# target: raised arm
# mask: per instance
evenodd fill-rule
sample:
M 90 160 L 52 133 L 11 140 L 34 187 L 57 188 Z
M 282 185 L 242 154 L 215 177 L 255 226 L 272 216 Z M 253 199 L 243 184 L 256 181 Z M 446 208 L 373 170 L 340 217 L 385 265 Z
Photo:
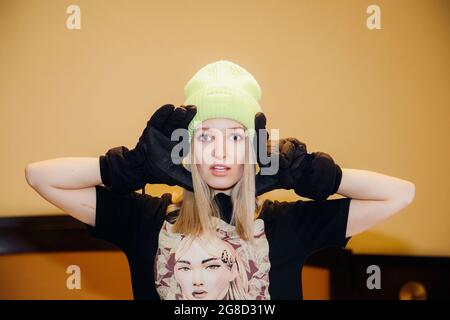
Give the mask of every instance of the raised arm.
M 346 237 L 353 236 L 366 230 L 400 211 L 411 203 L 415 196 L 415 183 L 395 177 L 367 170 L 344 168 L 342 171 L 342 180 L 338 189 L 337 193 L 353 199 L 350 202 Z
M 33 189 L 45 199 L 65 212 L 77 219 L 92 226 L 95 226 L 96 200 L 96 193 L 95 186 L 102 183 L 99 164 L 99 158 L 95 157 L 64 157 L 35 162 L 27 165 L 25 169 L 25 176 L 28 183 Z

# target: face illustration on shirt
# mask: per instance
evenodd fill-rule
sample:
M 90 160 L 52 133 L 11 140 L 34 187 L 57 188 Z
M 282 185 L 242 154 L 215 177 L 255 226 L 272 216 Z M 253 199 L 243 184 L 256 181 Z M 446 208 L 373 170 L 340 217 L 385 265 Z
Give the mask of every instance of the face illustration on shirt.
M 218 218 L 214 218 L 218 223 L 216 235 L 195 237 L 172 232 L 172 224 L 165 220 L 159 234 L 158 248 L 154 263 L 155 287 L 161 299 L 174 300 L 183 300 L 187 299 L 198 300 L 240 300 L 244 299 L 253 300 L 271 299 L 268 291 L 270 263 L 268 255 L 268 242 L 264 230 L 264 223 L 261 218 L 254 221 L 254 243 L 242 240 L 237 233 L 235 227 Z
M 181 243 L 179 249 L 175 255 L 175 262 L 174 275 L 181 288 L 183 299 L 197 299 L 220 300 L 225 299 L 225 297 L 233 297 L 237 296 L 241 299 L 245 299 L 245 293 L 243 285 L 246 275 L 239 275 L 239 268 L 236 253 L 232 246 L 226 242 L 219 239 L 204 240 L 200 238 L 190 239 L 186 237 L 185 244 Z

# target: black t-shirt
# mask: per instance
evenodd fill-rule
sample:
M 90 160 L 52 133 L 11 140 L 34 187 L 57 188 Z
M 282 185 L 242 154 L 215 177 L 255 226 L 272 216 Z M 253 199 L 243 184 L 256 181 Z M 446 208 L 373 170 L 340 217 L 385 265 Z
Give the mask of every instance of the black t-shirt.
M 103 239 L 114 244 L 124 252 L 129 262 L 134 299 L 302 299 L 301 268 L 307 258 L 316 251 L 328 247 L 335 246 L 344 248 L 351 237 L 345 237 L 350 202 L 352 198 L 343 198 L 320 201 L 306 200 L 289 201 L 265 200 L 261 214 L 254 222 L 254 234 L 255 244 L 250 244 L 238 237 L 235 226 L 230 224 L 232 206 L 230 196 L 219 192 L 215 197 L 221 211 L 222 219 L 214 218 L 220 223 L 216 239 L 195 238 L 171 232 L 172 223 L 178 212 L 166 214 L 167 207 L 171 202 L 171 193 L 166 193 L 159 197 L 134 192 L 124 195 L 120 195 L 101 185 L 96 185 L 96 222 L 95 227 L 86 224 L 88 232 L 94 237 Z

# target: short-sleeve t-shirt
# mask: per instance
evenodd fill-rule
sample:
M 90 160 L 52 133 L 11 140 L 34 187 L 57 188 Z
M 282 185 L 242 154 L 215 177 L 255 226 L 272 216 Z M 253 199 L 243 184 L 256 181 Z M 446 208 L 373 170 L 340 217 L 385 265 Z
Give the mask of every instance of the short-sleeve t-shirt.
M 103 239 L 117 246 L 127 257 L 130 269 L 134 299 L 171 299 L 175 300 L 192 299 L 244 299 L 249 300 L 302 299 L 302 267 L 307 258 L 314 252 L 327 247 L 345 247 L 351 237 L 346 237 L 349 206 L 351 198 L 343 198 L 318 201 L 311 200 L 283 201 L 265 200 L 259 217 L 254 220 L 253 233 L 253 242 L 242 240 L 238 235 L 235 226 L 231 224 L 232 205 L 230 196 L 223 193 L 217 193 L 214 198 L 220 210 L 221 218 L 217 218 L 217 235 L 213 238 L 198 237 L 172 232 L 172 227 L 179 211 L 166 214 L 167 207 L 171 202 L 171 193 L 165 193 L 160 197 L 132 192 L 128 194 L 119 194 L 101 185 L 96 185 L 96 210 L 95 227 L 86 224 L 87 230 L 93 237 Z

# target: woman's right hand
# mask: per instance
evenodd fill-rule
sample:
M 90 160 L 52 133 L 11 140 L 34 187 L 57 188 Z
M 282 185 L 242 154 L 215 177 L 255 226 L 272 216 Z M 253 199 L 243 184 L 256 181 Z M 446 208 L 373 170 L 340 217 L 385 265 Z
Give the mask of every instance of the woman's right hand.
M 196 107 L 192 105 L 176 107 L 171 104 L 165 104 L 154 113 L 148 122 L 134 149 L 130 150 L 123 146 L 112 148 L 104 155 L 100 156 L 100 166 L 102 181 L 106 186 L 119 193 L 127 193 L 143 188 L 146 183 L 157 184 L 178 185 L 191 191 L 193 190 L 191 173 L 180 164 L 174 162 L 172 158 L 172 148 L 181 141 L 171 141 L 172 132 L 177 129 L 186 129 L 191 121 L 194 117 L 197 111 Z

